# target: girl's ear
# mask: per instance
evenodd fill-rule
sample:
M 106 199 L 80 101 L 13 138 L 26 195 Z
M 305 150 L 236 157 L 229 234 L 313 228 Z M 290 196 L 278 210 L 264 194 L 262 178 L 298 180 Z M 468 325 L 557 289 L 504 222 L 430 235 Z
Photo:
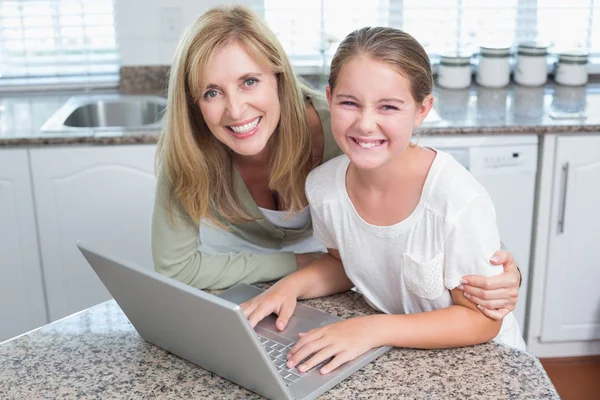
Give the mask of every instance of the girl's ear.
M 428 94 L 424 99 L 420 106 L 418 107 L 414 123 L 415 128 L 420 126 L 423 122 L 432 108 L 434 102 L 434 98 L 432 94 Z
M 332 104 L 331 97 L 332 95 L 330 86 L 328 84 L 325 89 L 326 89 L 326 96 L 329 107 L 331 110 L 331 102 Z

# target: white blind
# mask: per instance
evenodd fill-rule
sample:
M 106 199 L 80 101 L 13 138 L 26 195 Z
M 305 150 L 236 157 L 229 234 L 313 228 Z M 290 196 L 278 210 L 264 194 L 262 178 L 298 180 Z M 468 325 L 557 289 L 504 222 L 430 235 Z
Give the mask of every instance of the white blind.
M 119 59 L 115 34 L 113 0 L 0 0 L 0 80 L 12 78 L 94 76 L 117 73 L 119 68 Z
M 264 15 L 267 22 L 275 31 L 289 54 L 295 65 L 321 65 L 323 54 L 328 58 L 332 56 L 340 40 L 353 30 L 364 26 L 375 25 L 392 26 L 405 30 L 416 38 L 433 57 L 447 51 L 459 51 L 476 52 L 479 45 L 493 43 L 513 45 L 526 41 L 540 41 L 551 45 L 550 50 L 578 47 L 587 50 L 593 55 L 600 55 L 600 0 L 463 0 L 295 0 L 264 0 Z M 334 42 L 328 46 L 328 39 Z

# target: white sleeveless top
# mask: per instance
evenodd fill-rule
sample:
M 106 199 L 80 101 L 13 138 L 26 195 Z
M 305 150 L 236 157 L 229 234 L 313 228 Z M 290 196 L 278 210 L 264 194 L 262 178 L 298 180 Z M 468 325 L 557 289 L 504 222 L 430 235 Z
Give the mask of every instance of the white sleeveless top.
M 289 213 L 288 211 L 272 210 L 259 207 L 259 209 L 263 214 L 266 219 L 274 225 L 281 228 L 290 229 L 300 229 L 307 225 L 310 219 L 310 209 L 308 205 L 302 210 L 292 214 L 291 217 L 287 218 Z
M 313 236 L 301 241 L 276 250 L 272 249 L 266 249 L 237 236 L 232 233 L 205 223 L 200 224 L 199 251 L 218 253 L 238 253 L 245 252 L 260 253 L 283 252 L 305 253 L 316 252 L 327 252 L 327 249 L 314 239 Z M 306 206 L 304 209 L 294 213 L 287 219 L 289 211 L 270 210 L 259 207 L 265 218 L 274 225 L 281 228 L 290 229 L 300 229 L 307 225 L 311 217 L 310 211 L 310 207 Z

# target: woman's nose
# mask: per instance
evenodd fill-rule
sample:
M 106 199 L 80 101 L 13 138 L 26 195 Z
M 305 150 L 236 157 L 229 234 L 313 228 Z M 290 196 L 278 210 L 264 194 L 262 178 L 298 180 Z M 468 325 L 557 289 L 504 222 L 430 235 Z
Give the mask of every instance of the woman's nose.
M 244 104 L 243 100 L 240 95 L 234 94 L 228 95 L 227 108 L 227 112 L 230 117 L 234 120 L 238 120 L 243 117 Z

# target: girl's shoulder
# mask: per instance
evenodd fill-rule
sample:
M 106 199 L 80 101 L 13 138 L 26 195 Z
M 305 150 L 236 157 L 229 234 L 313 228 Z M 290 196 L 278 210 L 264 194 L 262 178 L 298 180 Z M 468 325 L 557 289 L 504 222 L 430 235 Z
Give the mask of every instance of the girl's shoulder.
M 328 193 L 332 193 L 338 190 L 339 186 L 339 181 L 345 176 L 345 172 L 349 163 L 349 159 L 345 154 L 332 159 L 324 163 L 313 170 L 309 174 L 306 181 L 306 192 L 309 197 L 315 193 L 319 193 L 323 194 Z

